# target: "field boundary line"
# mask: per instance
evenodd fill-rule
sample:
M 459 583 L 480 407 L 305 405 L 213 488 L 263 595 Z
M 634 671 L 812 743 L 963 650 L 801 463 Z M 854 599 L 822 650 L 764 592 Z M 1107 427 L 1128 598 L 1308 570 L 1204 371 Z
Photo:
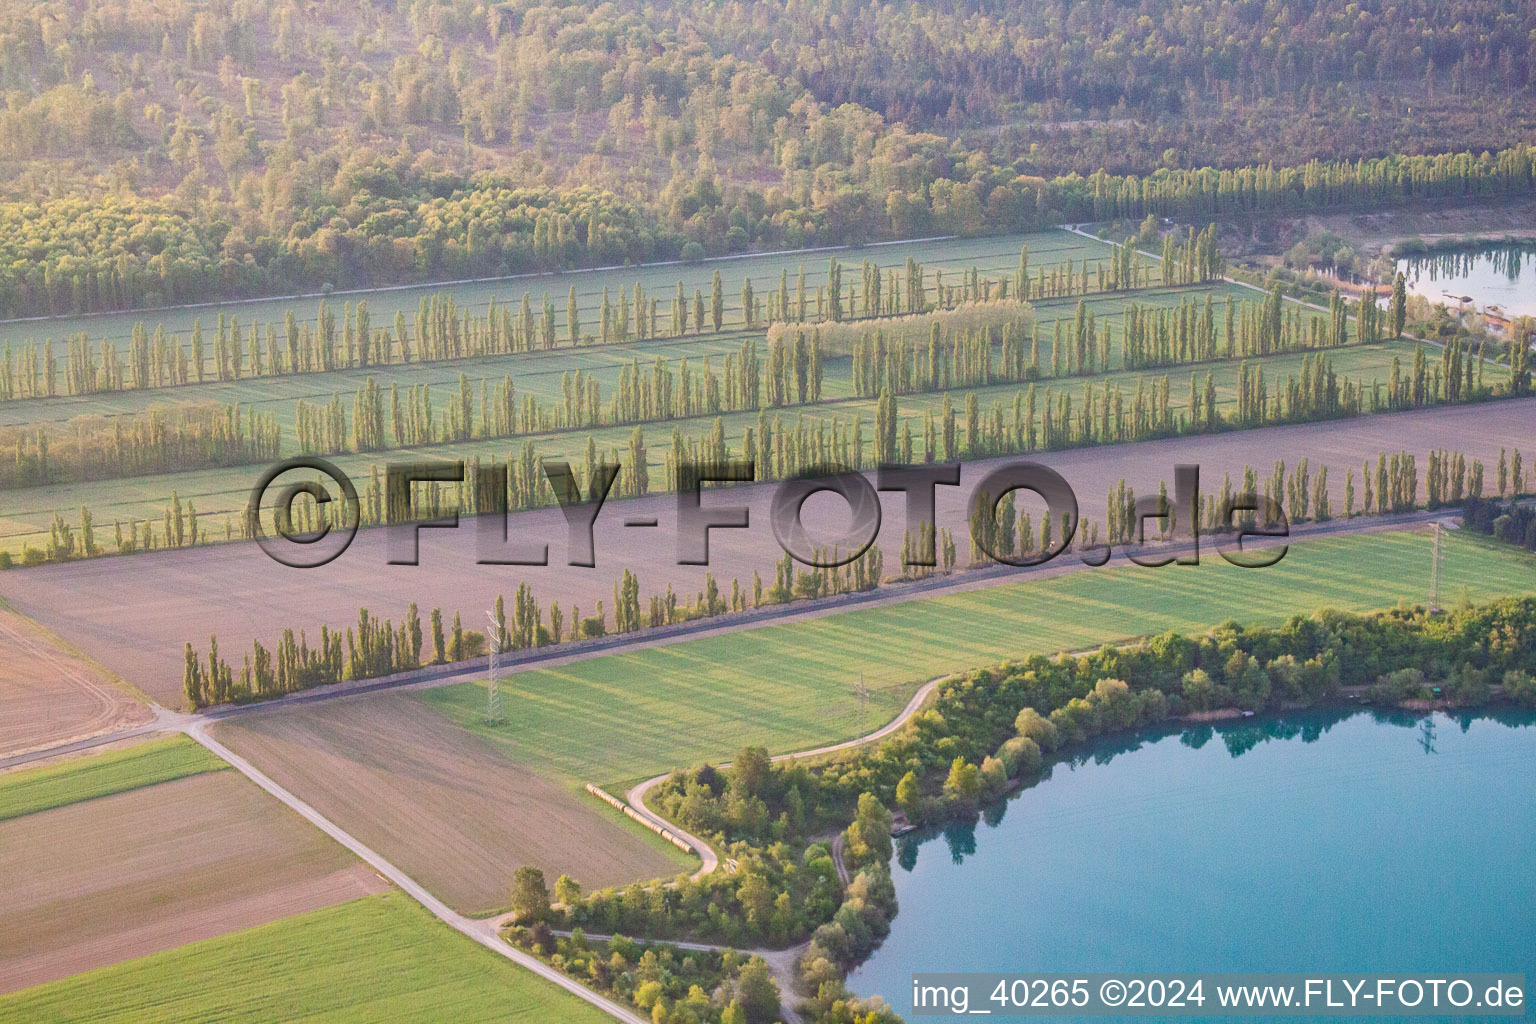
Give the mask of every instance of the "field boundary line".
M 1024 568 L 1002 565 L 930 576 L 859 592 L 763 608 L 583 641 L 568 651 L 565 645 L 516 652 L 524 657 L 502 664 L 508 676 L 534 670 L 551 669 L 617 653 L 638 651 L 759 628 L 788 625 L 843 613 L 1026 582 L 1033 578 L 1050 579 L 1095 568 L 1075 561 Z M 322 701 L 362 697 L 381 692 L 430 689 L 474 681 L 486 675 L 485 657 L 470 661 L 431 666 L 388 677 L 340 683 L 292 693 L 273 700 L 240 705 L 222 705 L 191 716 L 150 702 L 158 716 L 148 723 L 56 746 L 0 758 L 0 770 L 148 733 L 181 730 L 186 721 L 216 722 L 250 714 L 269 713 Z M 1285 541 L 1292 543 L 1369 533 L 1407 530 L 1460 514 L 1456 507 L 1331 520 L 1324 524 L 1310 523 L 1294 528 Z M 1169 548 L 1164 552 L 1176 556 L 1188 548 Z
M 363 861 L 451 928 L 482 946 L 527 969 L 626 1024 L 650 1024 L 649 1020 L 602 996 L 528 954 L 506 943 L 488 922 L 468 918 L 456 912 L 396 866 L 263 773 L 252 764 L 209 735 L 207 721 L 191 720 L 183 724 L 182 731 Z

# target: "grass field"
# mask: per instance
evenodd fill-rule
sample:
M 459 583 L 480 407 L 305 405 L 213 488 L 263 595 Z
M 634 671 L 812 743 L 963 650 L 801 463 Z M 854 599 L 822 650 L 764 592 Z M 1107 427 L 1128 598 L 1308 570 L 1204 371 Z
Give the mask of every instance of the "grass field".
M 637 359 L 647 372 L 657 357 L 669 359 L 675 372 L 685 357 L 697 373 L 705 357 L 713 357 L 716 372 L 722 372 L 725 355 L 737 353 L 743 340 L 757 338 L 760 358 L 767 356 L 762 330 L 727 329 L 720 333 L 482 357 L 460 360 L 336 370 L 324 373 L 253 377 L 229 382 L 210 380 L 169 389 L 144 389 L 0 402 L 0 427 L 65 422 L 77 416 L 129 414 L 169 402 L 216 401 L 275 414 L 292 438 L 296 402 L 325 403 L 338 393 L 348 402 L 359 386 L 371 379 L 387 392 L 390 386 L 430 385 L 442 400 L 457 390 L 463 374 L 477 395 L 484 380 L 495 386 L 510 374 L 520 394 L 534 395 L 543 404 L 562 399 L 562 374 L 579 370 L 601 385 L 605 398 L 614 392 L 621 369 Z M 1143 307 L 1174 307 L 1187 298 L 1213 295 L 1219 319 L 1225 297 L 1256 300 L 1257 293 L 1218 281 L 1213 284 L 1146 289 L 1085 297 L 1101 324 L 1108 321 L 1113 338 L 1120 339 L 1121 312 L 1133 304 Z M 1055 324 L 1059 319 L 1069 328 L 1074 320 L 1078 296 L 1041 300 L 1032 304 L 1040 327 L 1043 366 L 1049 367 Z M 832 399 L 851 393 L 848 358 L 828 360 L 823 394 Z M 880 321 L 870 321 L 871 330 L 880 326 Z
M 165 551 L 129 558 L 98 558 L 0 573 L 0 591 L 16 607 L 169 706 L 182 700 L 183 644 L 190 639 L 201 649 L 214 631 L 223 651 L 244 652 L 255 638 L 270 648 L 286 628 L 307 629 L 312 640 L 322 623 L 339 630 L 357 623 L 359 607 L 397 622 L 412 600 L 426 617 L 435 606 L 474 629 L 497 599 L 525 581 L 543 610 L 557 601 L 568 617 L 575 604 L 590 615 L 601 599 L 610 610 L 615 579 L 627 568 L 639 577 L 642 604 L 671 587 L 680 595 L 697 594 L 708 571 L 729 594 L 734 579 L 750 591 L 754 570 L 769 581 L 782 552 L 769 527 L 769 512 L 777 487 L 767 483 L 707 500 L 749 506 L 751 529 L 712 531 L 709 567 L 679 564 L 676 544 L 677 498 L 667 494 L 607 504 L 595 523 L 595 568 L 565 565 L 567 528 L 558 509 L 539 509 L 509 517 L 509 537 L 548 542 L 550 565 L 516 567 L 478 563 L 476 525 L 420 531 L 420 565 L 389 565 L 389 530 L 362 530 L 344 556 L 321 568 L 301 572 L 274 562 L 253 544 L 234 544 Z M 1240 483 L 1245 465 L 1266 476 L 1278 458 L 1293 468 L 1305 455 L 1314 479 L 1327 467 L 1333 508 L 1342 513 L 1347 470 L 1354 470 L 1358 510 L 1362 460 L 1407 448 L 1425 467 L 1431 447 L 1445 447 L 1483 461 L 1490 475 L 1501 448 L 1532 451 L 1531 425 L 1536 399 L 1513 401 L 1044 453 L 1034 459 L 1062 474 L 1076 492 L 1081 512 L 1101 524 L 1106 518 L 1106 494 L 1122 478 L 1140 494 L 1154 493 L 1176 464 L 1198 464 L 1204 493 L 1220 491 L 1225 473 Z M 999 460 L 966 463 L 959 487 L 937 488 L 937 523 L 953 532 L 962 558 L 967 554 L 968 497 Z M 895 572 L 905 520 L 900 495 L 886 494 L 879 539 L 887 572 Z M 824 537 L 838 537 L 847 520 L 843 504 L 831 498 L 806 503 L 808 529 Z M 640 514 L 655 517 L 659 528 L 646 535 L 623 525 Z
M 697 761 L 725 759 L 749 742 L 782 752 L 834 741 L 872 729 L 896 713 L 920 683 L 935 676 L 1037 652 L 1054 653 L 1167 630 L 1200 630 L 1230 618 L 1245 623 L 1273 623 L 1324 605 L 1361 611 L 1424 600 L 1430 571 L 1430 540 L 1426 531 L 1403 531 L 1297 543 L 1279 566 L 1242 571 L 1208 555 L 1198 567 L 1104 569 L 869 609 L 582 662 L 554 670 L 519 673 L 501 681 L 510 721 L 500 728 L 484 726 L 484 688 L 470 683 L 422 692 L 420 699 L 499 746 L 508 756 L 562 778 L 616 785 Z M 1442 593 L 1455 601 L 1465 592 L 1472 601 L 1536 592 L 1536 560 L 1453 532 L 1445 537 Z M 864 718 L 850 687 L 861 678 L 874 692 Z
M 349 902 L 0 997 L 0 1021 L 9 1024 L 137 1024 L 293 1022 L 451 1024 L 494 1020 L 514 1024 L 599 1024 L 610 1019 L 605 1014 L 448 929 L 403 895 L 386 894 Z
M 74 759 L 58 764 L 0 774 L 0 821 L 70 804 L 123 792 L 206 772 L 227 769 L 228 765 L 191 739 L 182 735 L 140 743 L 126 748 Z
M 705 355 L 714 355 L 721 371 L 725 353 L 735 351 L 748 332 L 726 330 L 724 334 L 619 345 L 586 347 L 453 362 L 204 383 L 175 388 L 0 403 L 0 426 L 65 421 L 78 416 L 130 413 L 167 401 L 213 400 L 276 414 L 288 433 L 286 451 L 298 447 L 292 433 L 297 401 L 324 403 L 338 393 L 346 403 L 360 384 L 372 376 L 382 385 L 435 384 L 440 408 L 465 374 L 477 393 L 483 380 L 498 383 L 510 372 L 521 394 L 535 396 L 546 405 L 560 400 L 564 373 L 581 368 L 612 395 L 621 368 L 637 357 L 645 367 L 659 354 L 677 362 L 686 355 L 697 369 Z M 55 510 L 89 506 L 103 528 L 115 520 L 158 519 L 173 492 L 195 501 L 209 535 L 221 537 L 226 519 L 244 506 L 254 474 L 249 466 L 106 482 L 59 485 L 16 491 L 0 519 L 0 547 L 18 556 L 27 544 L 42 545 Z M 910 251 L 932 269 L 945 268 L 952 286 L 960 271 L 975 266 L 993 276 L 1013 271 L 1021 243 L 1030 245 L 1032 266 L 1105 256 L 1108 246 L 1060 230 L 1023 236 L 879 247 L 864 254 L 884 266 L 900 266 Z M 433 459 L 500 458 L 530 439 L 544 456 L 571 458 L 584 455 L 588 431 L 397 450 L 396 457 Z M 1090 308 L 1118 336 L 1121 311 L 1131 304 L 1169 306 L 1191 296 L 1258 298 L 1255 292 L 1219 283 L 1088 296 Z M 874 418 L 874 401 L 852 400 L 847 358 L 830 361 L 822 405 L 786 410 L 788 422 L 803 413 L 810 424 L 823 419 Z M 1359 379 L 1385 379 L 1393 355 L 1412 356 L 1407 345 L 1335 352 L 1337 372 Z M 1047 365 L 1054 322 L 1073 319 L 1077 296 L 1035 302 Z M 785 258 L 755 257 L 723 265 L 725 276 L 759 274 L 759 290 L 767 286 L 766 270 L 775 280 Z M 919 426 L 923 412 L 939 408 L 941 395 L 902 398 L 901 414 Z M 1237 364 L 1215 368 L 1220 404 L 1234 405 Z M 593 307 L 583 315 L 590 322 L 604 281 L 604 275 L 570 275 Z M 661 477 L 663 442 L 669 423 L 649 427 L 653 481 Z M 377 453 L 335 460 L 356 479 L 363 479 L 382 456 Z M 727 439 L 734 447 L 757 421 L 755 414 L 726 416 Z M 669 288 L 680 276 L 707 284 L 712 266 L 644 272 L 663 275 Z M 592 430 L 600 450 L 627 443 L 630 427 Z M 1301 359 L 1297 356 L 1262 361 L 1270 381 L 1296 371 Z M 995 399 L 1011 402 L 1016 385 L 976 390 L 985 408 Z M 1094 378 L 1096 387 L 1116 382 L 1133 393 L 1140 374 L 1117 373 Z M 93 337 L 118 318 L 56 322 L 89 330 Z M 701 434 L 712 425 L 713 415 L 680 423 L 684 434 Z M 222 307 L 245 322 L 268 302 Z M 813 288 L 824 271 L 825 257 L 817 257 L 807 262 L 808 286 Z M 384 292 L 377 295 L 387 303 L 403 303 L 408 292 Z M 1070 377 L 1055 385 L 1078 393 L 1083 381 Z M 395 306 L 373 310 L 374 322 L 383 324 Z M 218 310 L 202 310 L 205 325 L 217 318 Z M 1174 368 L 1175 391 L 1188 371 Z M 615 271 L 611 285 L 627 272 Z

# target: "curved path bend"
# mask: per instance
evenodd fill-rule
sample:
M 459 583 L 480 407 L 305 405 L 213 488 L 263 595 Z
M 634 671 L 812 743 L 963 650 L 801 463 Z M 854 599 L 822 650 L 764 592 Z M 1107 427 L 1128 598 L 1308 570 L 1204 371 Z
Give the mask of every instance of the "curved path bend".
M 936 678 L 921 686 L 898 715 L 883 727 L 865 735 L 837 743 L 773 756 L 770 760 L 775 763 L 830 754 L 879 741 L 900 729 L 924 706 L 939 684 L 954 677 L 950 674 Z M 644 801 L 650 791 L 670 777 L 670 772 L 648 779 L 630 788 L 624 798 L 637 813 L 656 826 L 665 828 L 691 844 L 701 859 L 701 866 L 691 877 L 695 882 L 717 870 L 720 862 L 719 857 L 707 842 L 651 811 Z M 720 769 L 729 769 L 730 762 L 715 766 Z M 838 860 L 839 875 L 846 874 Z

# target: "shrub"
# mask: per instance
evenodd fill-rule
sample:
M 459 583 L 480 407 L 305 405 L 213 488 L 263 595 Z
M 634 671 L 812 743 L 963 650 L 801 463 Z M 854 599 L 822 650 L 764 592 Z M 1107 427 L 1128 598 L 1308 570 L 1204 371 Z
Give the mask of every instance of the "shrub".
M 1397 704 L 1410 700 L 1424 700 L 1430 698 L 1431 692 L 1422 671 L 1416 668 L 1404 668 L 1381 676 L 1368 690 L 1368 699 L 1378 703 Z
M 1510 699 L 1527 707 L 1536 707 L 1536 679 L 1523 670 L 1510 670 L 1504 674 L 1502 682 L 1506 694 Z

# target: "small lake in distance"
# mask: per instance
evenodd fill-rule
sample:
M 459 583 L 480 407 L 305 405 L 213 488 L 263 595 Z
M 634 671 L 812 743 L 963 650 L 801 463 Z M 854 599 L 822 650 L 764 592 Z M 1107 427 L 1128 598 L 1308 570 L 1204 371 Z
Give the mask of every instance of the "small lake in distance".
M 1507 314 L 1536 316 L 1536 245 L 1493 245 L 1488 247 L 1399 258 L 1394 261 L 1396 270 L 1403 272 L 1410 292 L 1424 296 L 1432 302 L 1443 302 L 1454 309 L 1466 295 L 1478 309 L 1496 305 Z

